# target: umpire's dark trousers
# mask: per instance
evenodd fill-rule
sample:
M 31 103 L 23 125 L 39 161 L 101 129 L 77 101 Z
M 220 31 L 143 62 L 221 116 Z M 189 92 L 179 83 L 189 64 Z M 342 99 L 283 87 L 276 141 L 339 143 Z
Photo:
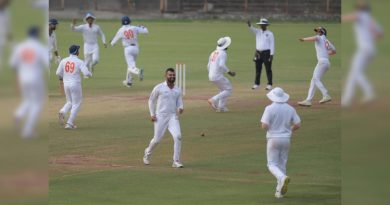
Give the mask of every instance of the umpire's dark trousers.
M 266 71 L 268 83 L 268 85 L 273 85 L 272 78 L 272 61 L 270 61 L 270 50 L 258 51 L 256 49 L 254 60 L 256 66 L 255 83 L 253 84 L 260 85 L 260 81 L 262 68 L 262 64 L 264 63 Z

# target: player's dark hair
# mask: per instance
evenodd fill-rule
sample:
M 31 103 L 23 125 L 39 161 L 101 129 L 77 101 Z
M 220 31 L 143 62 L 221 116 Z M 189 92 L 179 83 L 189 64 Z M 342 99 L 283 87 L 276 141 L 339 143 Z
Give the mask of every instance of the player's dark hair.
M 175 72 L 175 70 L 174 69 L 170 67 L 171 68 L 167 68 L 165 72 L 166 73 L 171 72 Z

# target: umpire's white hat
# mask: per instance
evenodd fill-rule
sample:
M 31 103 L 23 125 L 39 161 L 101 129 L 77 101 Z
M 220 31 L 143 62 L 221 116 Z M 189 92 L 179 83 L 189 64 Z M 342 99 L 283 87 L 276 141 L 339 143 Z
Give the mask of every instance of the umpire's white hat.
M 231 38 L 227 36 L 225 37 L 220 38 L 217 42 L 217 46 L 216 48 L 220 50 L 223 50 L 227 48 L 231 43 Z
M 269 25 L 269 23 L 267 19 L 265 18 L 261 18 L 259 22 L 255 23 L 258 25 Z

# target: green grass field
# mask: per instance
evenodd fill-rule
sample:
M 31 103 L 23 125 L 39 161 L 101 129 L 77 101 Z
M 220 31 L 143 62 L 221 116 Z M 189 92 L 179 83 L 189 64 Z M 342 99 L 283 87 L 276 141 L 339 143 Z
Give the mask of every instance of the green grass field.
M 50 183 L 49 198 L 50 204 L 123 204 L 150 205 L 203 204 L 208 205 L 227 204 L 341 204 L 340 118 L 339 103 L 341 69 L 340 55 L 333 56 L 331 68 L 323 79 L 334 100 L 325 106 L 317 103 L 322 97 L 317 90 L 316 103 L 310 108 L 296 108 L 302 119 L 302 127 L 293 137 L 287 170 L 292 180 L 286 198 L 278 200 L 274 198 L 275 179 L 267 170 L 265 153 L 266 147 L 265 132 L 258 127 L 259 120 L 265 106 L 270 103 L 265 96 L 264 84 L 266 79 L 264 70 L 262 77 L 262 88 L 255 91 L 250 90 L 253 82 L 254 66 L 252 59 L 256 39 L 243 22 L 202 21 L 198 22 L 171 22 L 135 21 L 134 24 L 145 24 L 151 33 L 140 37 L 140 54 L 136 65 L 145 69 L 145 80 L 141 82 L 135 80 L 135 84 L 131 89 L 122 87 L 126 66 L 121 44 L 105 49 L 101 46 L 101 56 L 93 78 L 83 82 L 83 104 L 76 122 L 80 129 L 69 131 L 57 124 L 57 113 L 65 101 L 64 97 L 59 95 L 58 83 L 53 64 L 50 81 L 49 128 L 49 157 Z M 182 158 L 185 169 L 170 168 L 173 149 L 172 137 L 167 133 L 152 157 L 152 166 L 142 165 L 143 150 L 152 138 L 153 125 L 149 120 L 147 100 L 153 86 L 163 81 L 163 73 L 166 67 L 175 66 L 175 62 L 184 62 L 187 66 L 187 94 L 184 98 L 185 111 L 180 119 L 183 137 Z M 290 104 L 296 106 L 296 102 L 305 98 L 316 61 L 314 45 L 310 43 L 299 43 L 298 38 L 312 35 L 316 23 L 274 23 L 270 27 L 276 37 L 276 52 L 273 66 L 275 86 L 283 87 L 290 95 Z M 215 113 L 209 108 L 206 100 L 217 92 L 217 88 L 208 82 L 207 69 L 208 56 L 215 48 L 217 39 L 223 36 L 232 36 L 232 44 L 228 51 L 228 67 L 237 73 L 236 78 L 230 78 L 233 85 L 233 93 L 228 103 L 230 113 Z M 81 34 L 70 32 L 69 21 L 61 21 L 57 33 L 60 55 L 66 58 L 69 45 L 75 43 L 83 45 Z M 340 24 L 324 24 L 329 33 L 328 38 L 340 49 Z M 120 22 L 98 21 L 109 41 L 120 26 Z M 205 136 L 200 136 L 203 131 Z

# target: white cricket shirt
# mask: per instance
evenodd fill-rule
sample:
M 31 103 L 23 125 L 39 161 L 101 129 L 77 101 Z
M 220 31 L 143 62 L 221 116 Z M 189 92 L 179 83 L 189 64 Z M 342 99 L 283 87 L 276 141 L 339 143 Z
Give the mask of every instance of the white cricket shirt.
M 111 42 L 111 46 L 112 46 L 120 39 L 122 39 L 122 44 L 124 47 L 131 46 L 138 46 L 138 34 L 146 34 L 148 33 L 148 29 L 146 27 L 142 26 L 123 25 L 117 32 L 115 36 Z
M 49 44 L 49 51 L 52 52 L 57 51 L 57 46 L 56 35 L 54 31 L 49 36 L 48 42 Z
M 173 87 L 172 89 L 168 87 L 167 82 L 162 82 L 154 87 L 149 99 L 149 107 L 150 115 L 152 116 L 162 114 L 176 114 L 178 108 L 184 109 L 183 108 L 183 104 L 182 95 L 180 89 L 176 87 Z M 156 101 L 157 103 L 157 110 L 156 107 Z
M 40 81 L 44 82 L 44 70 L 49 68 L 48 50 L 46 46 L 42 44 L 39 40 L 33 38 L 29 38 L 22 42 L 15 47 L 11 55 L 10 62 L 11 67 L 17 70 L 18 79 L 20 83 L 27 83 L 31 82 L 32 83 Z
M 223 78 L 224 73 L 229 72 L 229 70 L 227 66 L 226 67 L 227 54 L 225 50 L 216 49 L 216 50 L 211 53 L 209 59 L 208 67 L 209 75 L 209 79 L 210 81 L 214 81 L 219 80 L 222 76 Z
M 293 124 L 297 124 L 301 122 L 300 118 L 297 113 L 295 109 L 287 103 L 277 103 L 273 102 L 272 104 L 267 106 L 264 111 L 263 115 L 261 119 L 261 123 L 267 124 L 269 128 L 266 134 L 267 138 L 286 137 L 291 137 L 292 132 L 291 127 Z
M 83 35 L 84 43 L 91 44 L 96 44 L 98 43 L 97 39 L 97 35 L 100 35 L 102 39 L 103 44 L 107 43 L 106 42 L 106 38 L 99 25 L 94 24 L 93 23 L 91 28 L 87 22 L 87 24 L 83 24 L 78 26 L 74 26 L 72 23 L 71 26 L 72 30 L 76 32 L 81 32 Z
M 361 12 L 357 12 L 357 19 L 354 25 L 355 32 L 356 36 L 356 43 L 359 49 L 374 50 L 375 48 L 375 33 L 380 33 L 383 31 L 382 30 L 378 24 L 371 16 L 369 12 L 365 11 L 359 11 Z
M 81 83 L 81 78 L 80 73 L 83 73 L 84 76 L 92 76 L 92 75 L 88 70 L 88 69 L 83 61 L 79 59 L 76 55 L 70 55 L 69 57 L 62 59 L 57 69 L 56 74 L 58 76 L 62 77 L 63 79 L 64 84 L 68 84 Z
M 268 30 L 263 31 L 262 29 L 258 29 L 251 26 L 250 29 L 256 36 L 256 50 L 260 51 L 269 50 L 270 50 L 270 55 L 274 55 L 275 50 L 274 45 L 274 36 L 272 32 Z
M 331 50 L 336 50 L 332 43 L 327 39 L 325 35 L 318 35 L 316 36 L 315 47 L 318 61 L 325 60 L 329 60 L 329 56 L 328 51 Z

